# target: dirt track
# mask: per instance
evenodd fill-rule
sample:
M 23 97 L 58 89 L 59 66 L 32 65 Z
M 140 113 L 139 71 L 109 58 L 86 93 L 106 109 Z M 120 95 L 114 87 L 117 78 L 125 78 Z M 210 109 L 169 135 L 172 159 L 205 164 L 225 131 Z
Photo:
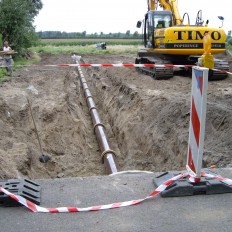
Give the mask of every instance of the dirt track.
M 10 178 L 27 177 L 31 179 L 99 175 L 105 174 L 98 145 L 93 131 L 93 127 L 75 68 L 68 68 L 44 67 L 43 64 L 73 63 L 70 55 L 42 55 L 41 66 L 25 67 L 14 72 L 10 80 L 0 84 L 0 126 L 1 130 L 0 143 L 0 178 Z M 116 151 L 120 170 L 144 170 L 151 171 L 180 170 L 185 169 L 187 151 L 190 105 L 191 78 L 176 76 L 169 80 L 158 81 L 139 73 L 133 68 L 82 68 L 102 120 L 106 127 L 106 132 L 112 149 Z M 232 141 L 230 136 L 232 132 L 232 77 L 225 80 L 209 83 L 206 134 L 205 138 L 204 167 L 215 165 L 219 167 L 232 167 Z M 134 55 L 107 55 L 91 56 L 82 56 L 86 63 L 103 63 L 134 62 Z M 51 156 L 51 160 L 46 164 L 39 163 L 38 159 L 41 154 L 29 109 L 28 98 L 30 102 L 44 152 Z

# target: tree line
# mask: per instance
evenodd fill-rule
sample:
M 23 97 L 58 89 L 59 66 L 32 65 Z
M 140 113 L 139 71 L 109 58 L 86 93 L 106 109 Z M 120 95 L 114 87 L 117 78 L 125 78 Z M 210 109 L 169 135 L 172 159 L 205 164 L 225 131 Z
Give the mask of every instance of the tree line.
M 23 51 L 33 45 L 37 39 L 37 37 L 33 23 L 35 18 L 38 14 L 41 9 L 42 9 L 43 5 L 41 0 L 0 0 L 0 29 L 1 39 L 0 43 L 6 40 L 9 41 L 10 45 L 12 49 L 17 50 L 18 54 L 23 54 Z
M 85 31 L 81 32 L 70 32 L 52 31 L 41 31 L 37 32 L 38 37 L 44 39 L 65 39 L 82 38 L 80 39 L 89 38 L 101 38 L 106 39 L 110 38 L 127 39 L 137 39 L 141 38 L 141 34 L 138 33 L 138 31 L 136 31 L 133 33 L 130 32 L 130 30 L 128 30 L 124 33 L 120 32 L 116 33 L 107 33 L 107 34 L 102 32 L 98 33 L 93 33 L 89 34 Z

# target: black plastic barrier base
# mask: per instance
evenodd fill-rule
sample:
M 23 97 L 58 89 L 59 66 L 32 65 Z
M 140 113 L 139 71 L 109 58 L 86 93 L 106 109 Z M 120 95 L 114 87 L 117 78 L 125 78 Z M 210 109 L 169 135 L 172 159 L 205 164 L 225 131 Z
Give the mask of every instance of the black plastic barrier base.
M 10 179 L 8 180 L 0 180 L 0 186 L 1 186 L 5 189 L 14 194 L 19 195 L 34 203 L 38 205 L 40 205 L 40 189 L 41 191 L 40 185 L 30 180 L 24 179 Z M 4 206 L 11 207 L 20 206 L 22 205 L 15 200 L 11 198 L 2 192 L 0 192 L 0 206 Z
M 202 177 L 200 182 L 196 183 L 190 182 L 188 178 L 181 179 L 176 181 L 164 190 L 161 194 L 162 197 L 175 197 L 188 196 L 204 194 L 207 195 L 213 194 L 232 193 L 232 187 L 231 187 L 216 179 L 209 178 L 205 177 Z M 169 172 L 167 172 L 155 178 L 154 181 L 155 186 L 157 187 L 174 176 L 175 175 Z

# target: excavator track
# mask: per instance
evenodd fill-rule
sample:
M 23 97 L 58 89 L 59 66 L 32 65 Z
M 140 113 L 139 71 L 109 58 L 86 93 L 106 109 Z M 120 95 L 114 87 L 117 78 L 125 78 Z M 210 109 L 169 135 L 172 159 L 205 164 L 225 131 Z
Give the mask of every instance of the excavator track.
M 157 80 L 169 79 L 173 77 L 174 73 L 173 68 L 160 68 L 162 67 L 154 68 L 141 67 L 137 68 L 137 72 L 138 71 L 145 74 L 150 76 Z M 136 58 L 135 63 L 136 64 L 156 64 L 154 63 L 162 64 L 160 63 L 164 64 L 163 60 L 162 62 L 157 60 L 151 60 L 151 57 L 143 57 L 141 58 Z
M 229 68 L 229 64 L 227 60 L 215 58 L 214 61 L 214 70 L 210 70 L 209 73 L 209 81 L 213 81 L 222 80 L 226 79 L 228 76 Z M 189 63 L 193 65 L 197 65 L 199 56 L 190 56 L 188 60 Z
M 210 70 L 209 77 L 209 81 L 213 81 L 222 80 L 226 79 L 228 77 L 229 67 L 229 63 L 225 60 L 219 59 L 215 59 L 214 62 L 214 70 Z M 174 75 L 174 69 L 172 68 L 154 68 L 140 67 L 136 70 L 142 73 L 150 76 L 157 80 L 161 80 L 168 79 L 172 78 Z M 171 58 L 168 62 L 168 59 L 164 60 L 158 57 L 153 58 L 155 57 L 147 56 L 149 57 L 139 57 L 135 59 L 135 64 L 171 64 L 176 63 L 174 62 L 173 62 Z M 186 59 L 186 63 L 184 62 L 179 63 L 182 65 L 197 65 L 197 63 L 199 56 L 193 56 L 189 59 Z M 187 69 L 183 68 L 181 74 L 185 76 L 191 75 L 191 68 L 187 68 Z
M 229 63 L 227 61 L 218 59 L 215 59 L 214 62 L 214 69 L 218 69 L 217 70 L 213 70 L 212 75 L 209 75 L 209 79 L 210 81 L 223 80 L 227 78 L 228 77 L 228 73 L 226 72 L 229 72 Z

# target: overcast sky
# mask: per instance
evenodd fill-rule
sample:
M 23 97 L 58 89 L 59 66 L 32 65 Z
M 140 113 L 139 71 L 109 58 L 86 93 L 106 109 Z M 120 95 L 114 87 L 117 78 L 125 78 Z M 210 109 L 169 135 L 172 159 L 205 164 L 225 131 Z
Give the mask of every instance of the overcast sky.
M 131 33 L 142 30 L 136 28 L 137 21 L 142 19 L 147 10 L 147 0 L 42 0 L 43 4 L 43 8 L 35 19 L 34 25 L 36 26 L 36 31 L 55 31 L 78 32 L 87 31 L 88 34 L 97 32 L 98 33 L 102 32 L 106 33 L 125 32 L 130 29 Z M 203 10 L 203 18 L 205 22 L 209 18 L 209 26 L 213 27 L 217 27 L 221 26 L 221 23 L 217 16 L 224 16 L 224 27 L 225 31 L 232 30 L 232 13 L 230 0 L 177 0 L 181 17 L 186 12 L 188 12 L 190 16 L 190 20 L 191 24 L 194 24 L 198 10 Z

